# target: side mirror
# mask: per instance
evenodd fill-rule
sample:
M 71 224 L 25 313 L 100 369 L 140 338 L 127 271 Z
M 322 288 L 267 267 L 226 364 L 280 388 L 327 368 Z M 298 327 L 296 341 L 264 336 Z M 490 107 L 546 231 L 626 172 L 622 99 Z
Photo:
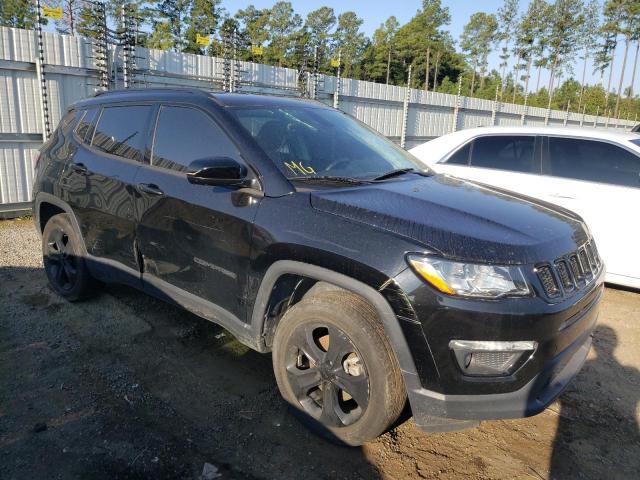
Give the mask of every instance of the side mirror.
M 220 186 L 247 187 L 251 185 L 251 180 L 247 178 L 247 168 L 235 160 L 228 157 L 210 157 L 196 160 L 191 163 L 188 168 L 187 178 L 190 183 L 197 184 Z

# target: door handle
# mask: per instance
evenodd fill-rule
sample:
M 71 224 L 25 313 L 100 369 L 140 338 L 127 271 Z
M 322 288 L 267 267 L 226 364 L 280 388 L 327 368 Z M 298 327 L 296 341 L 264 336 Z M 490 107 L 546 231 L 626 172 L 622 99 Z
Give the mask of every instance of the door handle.
M 82 163 L 72 163 L 71 165 L 71 169 L 75 172 L 79 174 L 85 175 L 88 174 L 88 168 Z
M 137 186 L 138 190 L 145 193 L 157 196 L 161 196 L 165 194 L 164 193 L 158 186 L 154 184 L 144 183 L 139 183 Z

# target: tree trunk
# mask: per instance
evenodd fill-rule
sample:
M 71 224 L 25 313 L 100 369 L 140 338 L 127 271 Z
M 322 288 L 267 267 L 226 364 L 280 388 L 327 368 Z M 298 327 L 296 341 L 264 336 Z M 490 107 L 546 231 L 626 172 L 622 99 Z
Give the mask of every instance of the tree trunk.
M 391 44 L 389 45 L 388 56 L 387 64 L 386 77 L 386 83 L 388 86 L 389 82 L 390 74 L 391 52 Z
M 438 52 L 436 56 L 436 60 L 434 74 L 433 90 L 435 91 L 437 87 L 437 81 L 440 57 L 441 57 L 441 52 Z
M 428 91 L 429 76 L 430 62 L 430 46 L 428 46 L 426 55 L 426 59 L 425 80 L 425 92 Z
M 558 57 L 557 55 L 554 55 L 554 57 L 552 65 L 550 72 L 550 76 L 549 80 L 548 89 L 549 96 L 551 99 L 553 89 L 554 89 L 555 74 L 557 65 Z
M 74 15 L 74 1 L 70 0 L 68 3 L 68 7 L 69 13 L 68 11 L 69 19 L 69 34 L 73 36 L 75 34 Z
M 633 90 L 635 79 L 638 60 L 638 55 L 640 48 L 640 40 L 638 40 L 636 44 L 636 49 L 634 63 L 631 80 L 630 86 L 627 98 L 629 98 L 633 97 Z
M 525 97 L 528 93 L 528 90 L 531 70 L 533 58 L 534 57 L 530 56 L 527 66 L 525 82 L 524 93 Z
M 537 70 L 537 77 L 536 88 L 536 92 L 538 92 L 540 87 L 541 71 L 542 68 L 541 65 L 538 65 Z
M 610 68 L 607 89 L 605 95 L 605 111 L 608 110 L 608 101 L 610 94 L 611 90 L 611 86 L 613 71 L 613 66 L 614 64 L 616 47 L 614 47 L 611 54 Z
M 470 96 L 473 96 L 474 91 L 475 83 L 476 70 L 477 62 L 474 62 L 473 69 L 472 78 L 471 83 Z
M 503 61 L 501 77 L 502 83 L 501 94 L 501 98 L 504 93 L 504 92 L 506 85 L 506 79 L 505 79 L 507 64 L 507 59 L 503 60 Z M 507 37 L 505 40 L 505 45 L 503 51 L 503 52 L 506 56 L 508 52 L 508 46 L 509 40 Z
M 515 105 L 517 92 L 518 82 L 518 77 L 520 69 L 520 62 L 521 58 L 519 56 L 516 63 L 514 67 L 514 81 L 512 103 L 514 103 Z
M 584 55 L 584 59 L 582 76 L 580 93 L 579 95 L 578 112 L 580 111 L 582 104 L 585 86 L 586 71 L 588 56 L 588 48 L 589 47 L 585 46 Z
M 623 61 L 618 88 L 614 115 L 617 119 L 619 112 L 620 100 L 623 94 L 623 85 L 627 59 L 628 51 L 630 40 L 628 36 L 625 39 L 625 47 L 623 57 Z

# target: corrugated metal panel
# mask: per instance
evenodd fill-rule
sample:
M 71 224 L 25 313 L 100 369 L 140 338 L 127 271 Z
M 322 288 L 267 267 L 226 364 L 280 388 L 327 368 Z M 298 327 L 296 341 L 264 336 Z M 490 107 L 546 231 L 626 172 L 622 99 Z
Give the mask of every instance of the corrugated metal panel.
M 39 98 L 39 91 L 35 73 L 31 71 L 2 69 L 0 73 L 0 133 L 36 133 L 41 132 L 41 120 L 38 106 Z
M 31 200 L 31 180 L 33 176 L 33 161 L 37 154 L 38 143 L 14 142 L 0 142 L 0 203 L 14 203 L 27 202 Z

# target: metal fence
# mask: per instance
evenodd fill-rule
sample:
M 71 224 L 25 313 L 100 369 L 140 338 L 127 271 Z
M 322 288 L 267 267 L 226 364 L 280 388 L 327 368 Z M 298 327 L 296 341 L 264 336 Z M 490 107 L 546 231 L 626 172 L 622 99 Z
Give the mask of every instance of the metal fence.
M 408 147 L 455 130 L 484 125 L 557 125 L 628 129 L 633 125 L 631 121 L 556 111 L 459 96 L 307 73 L 304 89 L 300 88 L 299 71 L 247 62 L 236 62 L 231 66 L 237 89 L 243 92 L 301 95 L 306 94 L 351 114 L 402 145 Z M 43 32 L 41 42 L 36 32 L 10 28 L 0 27 L 0 210 L 20 209 L 30 201 L 34 159 L 46 133 L 46 119 L 53 130 L 69 104 L 93 94 L 99 87 L 104 68 L 96 54 L 96 44 L 88 39 Z M 229 80 L 229 59 L 139 48 L 135 49 L 135 67 L 127 78 L 123 63 L 127 53 L 120 46 L 108 45 L 106 65 L 110 88 L 123 88 L 125 80 L 133 87 L 160 86 L 187 86 L 221 91 Z

